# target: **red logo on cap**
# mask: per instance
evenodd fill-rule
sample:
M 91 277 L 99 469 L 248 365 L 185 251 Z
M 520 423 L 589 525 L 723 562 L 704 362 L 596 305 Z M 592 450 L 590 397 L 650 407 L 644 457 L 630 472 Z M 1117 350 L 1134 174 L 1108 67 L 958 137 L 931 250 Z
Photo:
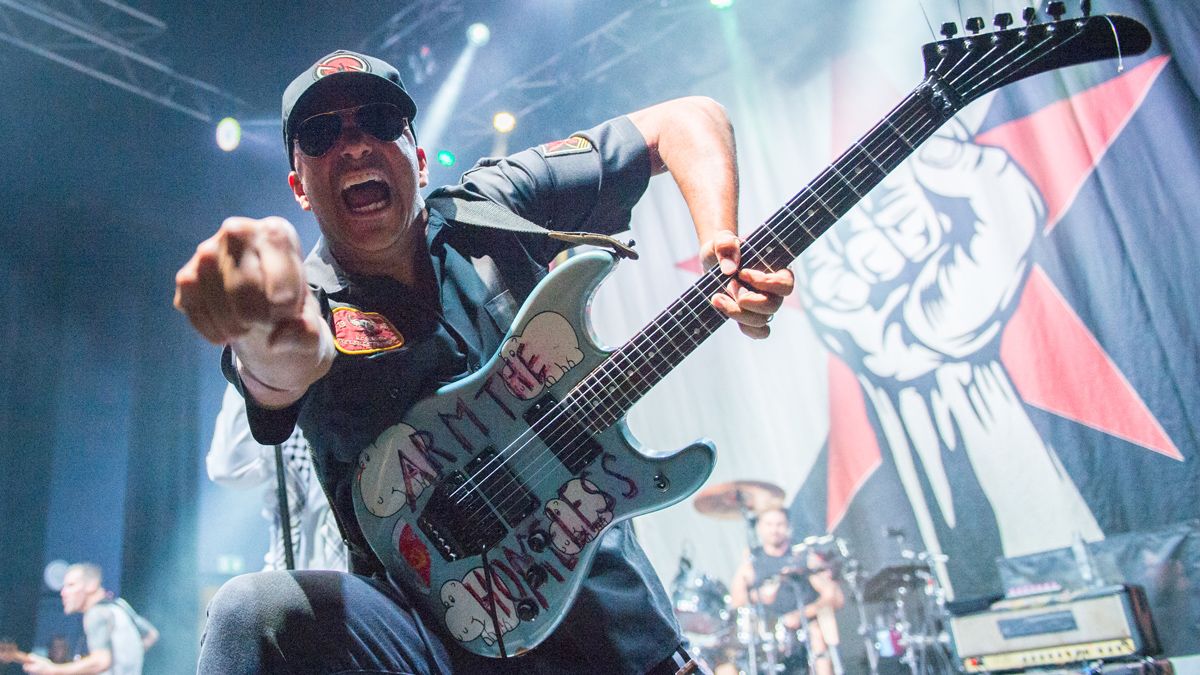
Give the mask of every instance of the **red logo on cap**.
M 315 77 L 319 79 L 324 76 L 339 72 L 348 72 L 352 71 L 365 72 L 370 72 L 370 67 L 364 60 L 356 56 L 348 54 L 339 54 L 330 57 L 320 62 L 315 65 Z

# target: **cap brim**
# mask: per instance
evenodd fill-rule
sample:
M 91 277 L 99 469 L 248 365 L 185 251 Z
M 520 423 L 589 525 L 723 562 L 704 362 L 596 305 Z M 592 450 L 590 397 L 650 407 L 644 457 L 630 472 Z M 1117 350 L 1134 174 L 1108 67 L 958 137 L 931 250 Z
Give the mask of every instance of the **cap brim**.
M 416 116 L 416 106 L 410 96 L 401 88 L 390 80 L 373 74 L 358 72 L 340 72 L 326 75 L 309 86 L 297 100 L 289 114 L 288 123 L 289 131 L 293 130 L 296 123 L 314 115 L 333 110 L 370 103 L 381 102 L 394 104 L 411 120 Z

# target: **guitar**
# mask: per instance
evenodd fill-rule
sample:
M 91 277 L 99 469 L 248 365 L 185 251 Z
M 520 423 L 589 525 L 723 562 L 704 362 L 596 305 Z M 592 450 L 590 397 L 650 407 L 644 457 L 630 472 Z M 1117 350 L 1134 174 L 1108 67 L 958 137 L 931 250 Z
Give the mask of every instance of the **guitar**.
M 361 451 L 352 487 L 356 516 L 373 550 L 427 618 L 447 630 L 467 650 L 490 657 L 515 656 L 543 642 L 562 621 L 589 570 L 600 536 L 617 522 L 676 503 L 698 490 L 713 469 L 715 449 L 702 440 L 665 457 L 647 457 L 622 420 L 632 406 L 726 320 L 708 301 L 727 281 L 712 268 L 623 346 L 609 351 L 592 341 L 586 302 L 616 262 L 612 254 L 594 251 L 569 259 L 541 281 L 521 308 L 499 351 L 476 373 L 413 405 L 406 417 Z M 989 91 L 1034 74 L 1096 60 L 1144 53 L 1151 43 L 1149 31 L 1134 19 L 1113 15 L 1063 19 L 1063 3 L 1050 3 L 1051 22 L 1042 23 L 1027 9 L 1024 26 L 1013 28 L 1010 14 L 996 16 L 997 33 L 979 34 L 984 20 L 975 17 L 966 23 L 972 35 L 956 38 L 953 23 L 942 26 L 945 39 L 923 46 L 925 77 L 888 115 L 743 241 L 743 265 L 773 271 L 789 264 L 962 107 Z

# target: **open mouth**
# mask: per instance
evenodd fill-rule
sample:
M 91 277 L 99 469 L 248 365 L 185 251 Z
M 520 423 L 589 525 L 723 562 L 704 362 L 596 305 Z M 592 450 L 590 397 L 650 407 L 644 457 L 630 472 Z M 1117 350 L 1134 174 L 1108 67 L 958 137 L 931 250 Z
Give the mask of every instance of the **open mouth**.
M 386 208 L 391 202 L 390 187 L 382 176 L 374 172 L 364 172 L 348 176 L 343 180 L 341 194 L 344 204 L 353 214 L 369 214 Z

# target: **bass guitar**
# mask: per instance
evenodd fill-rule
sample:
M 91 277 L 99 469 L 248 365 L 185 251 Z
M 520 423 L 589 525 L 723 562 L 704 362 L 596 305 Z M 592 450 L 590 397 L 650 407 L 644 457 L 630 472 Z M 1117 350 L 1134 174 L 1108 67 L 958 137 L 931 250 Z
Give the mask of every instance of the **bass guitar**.
M 714 447 L 703 440 L 664 457 L 644 455 L 622 420 L 631 407 L 726 320 L 708 301 L 727 284 L 719 270 L 711 269 L 625 344 L 611 351 L 594 343 L 587 316 L 588 299 L 616 262 L 609 252 L 592 252 L 570 258 L 539 283 L 520 310 L 499 351 L 477 372 L 414 405 L 405 417 L 360 453 L 353 489 L 356 516 L 373 550 L 425 616 L 474 653 L 492 657 L 515 656 L 540 644 L 562 622 L 589 570 L 600 537 L 617 522 L 676 503 L 699 489 L 714 467 Z M 1144 53 L 1151 43 L 1149 31 L 1134 19 L 1108 14 L 1064 20 L 1062 3 L 1049 3 L 1053 21 L 1041 22 L 1027 9 L 1024 26 L 1014 27 L 1011 15 L 997 15 L 998 31 L 981 34 L 983 19 L 968 20 L 969 35 L 956 38 L 953 23 L 942 27 L 946 39 L 923 46 L 925 77 L 892 111 L 742 242 L 742 265 L 772 271 L 788 265 L 962 107 L 988 92 L 1034 74 L 1092 61 Z

